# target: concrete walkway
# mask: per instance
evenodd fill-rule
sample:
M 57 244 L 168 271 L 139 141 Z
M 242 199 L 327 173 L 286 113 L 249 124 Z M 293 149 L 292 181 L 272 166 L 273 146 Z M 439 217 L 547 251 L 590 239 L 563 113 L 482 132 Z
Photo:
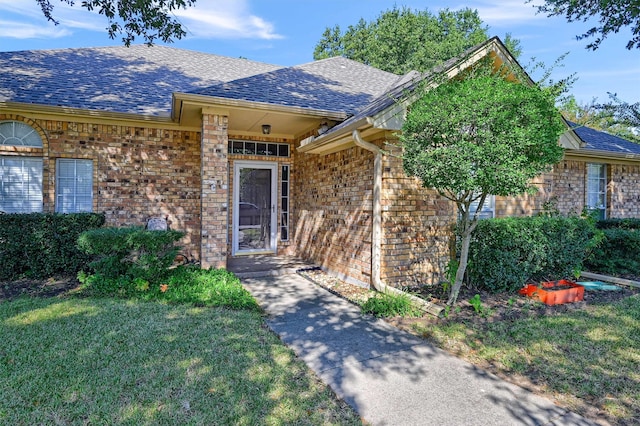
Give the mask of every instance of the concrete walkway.
M 550 401 L 504 381 L 488 373 L 380 320 L 361 314 L 359 308 L 295 274 L 243 279 L 243 284 L 256 298 L 268 314 L 267 325 L 326 383 L 368 422 L 374 425 L 591 425 L 597 424 L 555 405 Z

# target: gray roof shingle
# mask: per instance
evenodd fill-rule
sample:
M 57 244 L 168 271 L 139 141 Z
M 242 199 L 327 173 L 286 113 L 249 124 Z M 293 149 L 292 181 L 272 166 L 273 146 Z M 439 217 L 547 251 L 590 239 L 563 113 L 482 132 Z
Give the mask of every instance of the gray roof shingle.
M 272 71 L 194 91 L 192 93 L 203 95 L 306 108 L 342 112 L 353 114 L 367 105 L 398 79 L 398 76 L 342 57 L 334 57 L 297 66 Z
M 69 49 L 0 52 L 0 101 L 10 101 L 97 110 L 166 116 L 170 113 L 172 92 L 187 92 L 225 82 L 275 70 L 280 66 L 157 45 L 152 47 L 141 45 L 127 48 L 123 46 Z
M 578 125 L 572 122 L 568 122 L 578 136 L 586 145 L 581 149 L 601 151 L 619 154 L 640 155 L 640 144 L 635 143 L 611 134 L 593 129 L 588 127 Z

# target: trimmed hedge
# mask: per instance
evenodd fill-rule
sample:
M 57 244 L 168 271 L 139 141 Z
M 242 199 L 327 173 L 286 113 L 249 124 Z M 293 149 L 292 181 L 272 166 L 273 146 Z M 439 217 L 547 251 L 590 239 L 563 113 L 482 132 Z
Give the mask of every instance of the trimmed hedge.
M 131 285 L 141 285 L 145 286 L 157 283 L 166 277 L 170 267 L 173 263 L 180 248 L 174 244 L 184 236 L 183 232 L 173 230 L 161 231 L 149 230 L 139 227 L 127 228 L 102 228 L 85 232 L 78 238 L 78 247 L 87 254 L 94 256 L 94 261 L 89 265 L 95 273 L 89 275 L 83 274 L 83 281 L 118 289 Z
M 472 236 L 467 274 L 471 282 L 480 288 L 494 293 L 515 291 L 530 281 L 555 280 L 572 276 L 573 272 L 582 268 L 583 263 L 589 251 L 599 240 L 598 233 L 592 220 L 576 217 L 558 217 L 539 216 L 535 217 L 525 217 L 490 219 L 480 221 Z
M 592 254 L 585 263 L 585 268 L 592 272 L 597 272 L 606 274 L 619 275 L 623 274 L 640 275 L 640 229 L 635 228 L 629 229 L 620 227 L 603 228 L 604 238 L 601 244 L 593 250 Z
M 614 218 L 612 219 L 599 220 L 596 224 L 597 229 L 621 229 L 636 230 L 640 230 L 640 218 Z
M 28 214 L 0 214 L 0 274 L 0 280 L 13 280 L 23 277 L 42 279 L 57 275 L 74 274 L 84 267 L 91 258 L 77 249 L 76 243 L 79 235 L 88 230 L 101 227 L 105 221 L 104 215 L 92 213 L 62 214 L 53 213 L 32 213 Z

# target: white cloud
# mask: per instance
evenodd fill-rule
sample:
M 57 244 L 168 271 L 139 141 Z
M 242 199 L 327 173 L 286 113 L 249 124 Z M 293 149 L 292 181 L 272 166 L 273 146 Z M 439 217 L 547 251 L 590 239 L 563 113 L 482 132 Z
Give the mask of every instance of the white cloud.
M 0 20 L 0 37 L 20 39 L 45 38 L 58 38 L 68 36 L 72 34 L 69 30 L 51 25 L 45 26 L 41 25 Z
M 245 0 L 198 0 L 193 8 L 177 10 L 174 13 L 190 35 L 200 38 L 252 38 L 270 40 L 284 38 L 276 33 L 273 25 L 261 18 L 251 14 Z
M 537 14 L 533 3 L 525 3 L 525 0 L 484 0 L 482 1 L 471 1 L 460 4 L 456 6 L 447 6 L 454 10 L 458 10 L 464 8 L 469 8 L 477 10 L 481 19 L 486 23 L 493 26 L 510 26 L 516 23 L 532 23 L 532 21 L 546 19 L 545 14 Z
M 174 16 L 181 22 L 190 36 L 204 39 L 225 38 L 223 39 L 242 38 L 269 40 L 282 38 L 275 30 L 274 25 L 260 17 L 251 14 L 247 2 L 243 0 L 197 0 L 195 7 L 173 11 Z M 37 3 L 33 0 L 0 0 L 0 13 L 4 17 L 0 29 L 0 36 L 18 38 L 64 37 L 73 34 L 74 30 L 84 30 L 104 32 L 107 22 L 105 18 L 95 12 L 90 12 L 77 5 L 71 6 L 64 2 L 52 0 L 54 7 L 52 15 L 60 23 L 56 27 L 45 19 Z

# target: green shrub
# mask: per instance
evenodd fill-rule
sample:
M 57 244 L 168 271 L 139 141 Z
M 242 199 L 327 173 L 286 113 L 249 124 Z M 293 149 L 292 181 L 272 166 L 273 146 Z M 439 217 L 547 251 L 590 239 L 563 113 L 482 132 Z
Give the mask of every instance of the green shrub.
M 173 263 L 180 248 L 174 244 L 185 234 L 176 230 L 158 231 L 146 230 L 140 227 L 128 228 L 105 228 L 93 230 L 83 233 L 78 240 L 78 247 L 89 255 L 95 256 L 95 260 L 89 264 L 96 276 L 96 285 L 103 279 L 112 284 L 120 291 L 122 286 L 131 284 L 138 280 L 152 284 L 156 284 L 167 276 L 169 268 Z
M 79 235 L 88 230 L 101 227 L 105 221 L 104 215 L 92 213 L 62 214 L 53 213 L 33 213 L 29 214 L 0 214 L 0 280 L 12 280 L 25 276 L 38 279 L 48 278 L 54 275 L 74 274 L 86 265 L 91 258 L 77 248 L 76 243 Z
M 597 221 L 596 226 L 600 229 L 610 229 L 614 228 L 617 229 L 640 230 L 640 218 L 614 218 L 610 219 L 606 219 Z
M 98 274 L 88 275 L 84 273 L 79 273 L 79 278 L 83 285 L 84 294 L 94 296 L 103 296 L 165 301 L 169 303 L 192 304 L 196 306 L 213 306 L 226 307 L 231 309 L 260 310 L 255 300 L 246 289 L 241 286 L 240 281 L 233 273 L 223 269 L 216 269 L 204 270 L 192 265 L 182 265 L 168 271 L 166 278 L 158 283 L 152 283 L 140 277 L 132 278 L 126 276 L 108 277 Z
M 378 293 L 363 303 L 361 309 L 363 313 L 370 313 L 377 317 L 391 317 L 395 316 L 410 317 L 420 317 L 422 313 L 412 302 L 410 298 L 406 295 L 387 293 Z
M 515 291 L 523 286 L 528 280 L 536 281 L 569 277 L 576 269 L 580 269 L 589 251 L 598 241 L 598 234 L 593 221 L 578 217 L 539 216 L 535 217 L 500 218 L 480 221 L 472 237 L 467 273 L 470 281 L 480 288 L 494 293 Z
M 623 274 L 631 274 L 636 275 L 640 274 L 640 229 L 620 227 L 603 228 L 604 238 L 601 244 L 594 250 L 585 263 L 585 268 L 590 271 L 616 275 Z

